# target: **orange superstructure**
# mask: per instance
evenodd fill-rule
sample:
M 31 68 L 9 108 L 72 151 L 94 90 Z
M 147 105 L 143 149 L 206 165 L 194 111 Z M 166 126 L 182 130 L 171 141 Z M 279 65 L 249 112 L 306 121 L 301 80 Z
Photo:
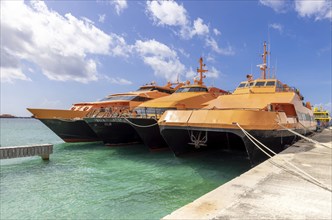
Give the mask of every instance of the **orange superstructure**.
M 167 96 L 174 92 L 176 88 L 171 88 L 172 84 L 168 83 L 164 86 L 157 86 L 154 82 L 141 87 L 136 91 L 126 93 L 114 94 L 110 95 L 99 101 L 91 102 L 85 102 L 73 104 L 71 108 L 67 110 L 53 109 L 37 109 L 27 108 L 33 115 L 33 116 L 41 121 L 66 142 L 96 141 L 100 139 L 82 119 L 88 115 L 98 114 L 101 112 L 106 112 L 112 114 L 124 114 L 129 112 L 138 105 L 146 101 L 160 97 Z
M 182 154 L 188 151 L 199 150 L 206 148 L 219 148 L 242 149 L 247 152 L 253 164 L 256 164 L 267 157 L 255 147 L 240 128 L 244 129 L 259 140 L 277 152 L 280 152 L 286 144 L 289 144 L 296 139 L 293 134 L 283 127 L 294 130 L 302 134 L 306 134 L 312 131 L 316 128 L 316 123 L 314 119 L 312 110 L 309 102 L 303 103 L 303 97 L 298 90 L 287 85 L 276 79 L 266 79 L 266 45 L 264 43 L 263 64 L 259 66 L 262 71 L 261 79 L 253 79 L 251 75 L 247 75 L 247 81 L 241 82 L 234 92 L 229 95 L 221 96 L 207 103 L 207 106 L 200 110 L 174 111 L 172 110 L 165 112 L 158 122 L 161 133 L 170 147 L 176 155 Z
M 208 71 L 202 68 L 205 66 L 201 57 L 199 61 L 200 67 L 197 69 L 198 77 L 194 79 L 194 83 L 192 84 L 188 81 L 180 86 L 173 94 L 144 102 L 139 105 L 129 114 L 118 115 L 100 114 L 94 117 L 86 117 L 85 120 L 95 132 L 104 134 L 103 141 L 113 145 L 119 140 L 113 135 L 120 136 L 125 135 L 124 127 L 132 126 L 146 145 L 151 149 L 163 148 L 167 146 L 160 134 L 157 122 L 159 118 L 166 110 L 173 109 L 196 109 L 204 107 L 207 102 L 216 98 L 220 95 L 229 94 L 228 92 L 214 87 L 206 87 L 203 82 L 204 75 L 202 74 Z M 106 123 L 109 126 L 105 126 Z

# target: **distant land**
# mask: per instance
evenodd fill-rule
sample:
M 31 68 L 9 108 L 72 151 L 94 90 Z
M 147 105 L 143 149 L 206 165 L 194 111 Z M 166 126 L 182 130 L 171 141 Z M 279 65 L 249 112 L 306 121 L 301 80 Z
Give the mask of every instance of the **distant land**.
M 34 118 L 32 116 L 30 117 L 20 117 L 9 114 L 2 114 L 1 113 L 0 118 Z

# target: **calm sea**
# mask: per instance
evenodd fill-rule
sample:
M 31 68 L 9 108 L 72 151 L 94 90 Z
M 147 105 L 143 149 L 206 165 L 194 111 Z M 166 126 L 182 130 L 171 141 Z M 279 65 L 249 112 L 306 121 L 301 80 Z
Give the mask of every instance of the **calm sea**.
M 232 154 L 221 152 L 187 156 L 183 158 L 174 157 L 170 151 L 158 152 L 151 152 L 143 145 L 135 145 L 116 147 L 108 147 L 100 143 L 80 143 L 70 144 L 64 143 L 44 125 L 36 119 L 1 119 L 1 147 L 6 146 L 47 143 L 54 143 L 54 152 L 47 163 L 39 157 L 23 158 L 1 160 L 0 171 L 0 219 L 141 219 L 159 219 L 246 171 L 250 168 L 249 161 L 242 155 Z

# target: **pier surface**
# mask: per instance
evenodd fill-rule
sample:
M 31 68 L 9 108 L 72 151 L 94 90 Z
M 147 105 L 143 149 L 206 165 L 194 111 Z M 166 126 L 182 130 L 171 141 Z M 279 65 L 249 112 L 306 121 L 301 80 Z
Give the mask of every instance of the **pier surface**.
M 164 220 L 187 219 L 292 219 L 332 219 L 332 194 L 331 190 L 332 174 L 331 166 L 332 162 L 331 149 L 301 140 L 274 157 L 253 168 L 247 172 L 181 208 L 168 215 L 163 218 Z M 311 138 L 330 147 L 332 144 L 332 131 L 330 127 L 311 137 Z M 284 161 L 290 162 L 320 182 L 321 184 L 317 183 L 303 174 L 300 175 Z M 324 188 L 326 185 L 328 189 Z
M 0 159 L 7 159 L 23 157 L 37 156 L 41 156 L 43 160 L 49 160 L 49 155 L 53 153 L 53 145 L 49 144 L 43 144 L 39 145 L 34 145 L 18 146 L 4 147 L 0 147 Z

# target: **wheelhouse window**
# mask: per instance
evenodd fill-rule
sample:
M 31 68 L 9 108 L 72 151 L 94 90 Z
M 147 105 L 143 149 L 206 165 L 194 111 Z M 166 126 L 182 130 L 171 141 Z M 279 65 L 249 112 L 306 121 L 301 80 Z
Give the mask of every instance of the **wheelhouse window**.
M 142 115 L 159 115 L 163 114 L 166 110 L 176 110 L 176 108 L 153 108 L 141 107 L 137 107 L 139 108 L 135 108 L 134 110 L 137 114 Z
M 241 83 L 238 87 L 238 88 L 242 88 L 245 87 L 246 83 Z
M 163 89 L 161 88 L 156 87 L 152 89 L 152 91 L 156 91 L 154 90 L 161 92 L 170 94 L 173 92 L 170 90 Z
M 151 98 L 140 96 L 138 96 L 134 98 L 131 100 L 133 101 L 143 102 L 151 100 Z
M 142 87 L 137 90 L 138 91 L 151 91 L 154 89 L 150 87 Z
M 128 100 L 128 101 L 132 100 L 138 96 L 111 96 L 104 98 L 99 101 L 123 101 Z
M 279 82 L 277 82 L 277 88 L 281 90 L 283 89 L 283 84 L 282 84 Z
M 255 87 L 259 87 L 264 86 L 266 82 L 264 81 L 258 81 L 257 83 L 256 81 Z
M 268 81 L 266 84 L 266 86 L 275 86 L 275 81 Z
M 201 87 L 182 87 L 184 88 L 179 88 L 178 91 L 177 89 L 175 93 L 179 93 L 190 92 L 207 92 L 208 90 L 207 88 Z

